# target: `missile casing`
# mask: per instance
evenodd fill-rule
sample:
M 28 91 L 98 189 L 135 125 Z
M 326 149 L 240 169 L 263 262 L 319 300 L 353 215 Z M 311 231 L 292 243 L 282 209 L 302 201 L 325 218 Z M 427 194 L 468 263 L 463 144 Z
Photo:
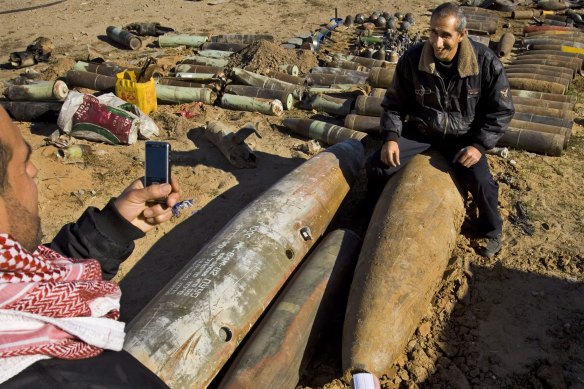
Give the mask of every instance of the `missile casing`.
M 302 365 L 309 359 L 315 347 L 315 341 L 328 326 L 330 317 L 334 316 L 334 308 L 344 307 L 339 296 L 345 295 L 358 254 L 360 239 L 356 234 L 348 230 L 335 230 L 325 236 L 323 240 L 301 266 L 288 285 L 246 342 L 219 385 L 220 389 L 238 389 L 267 388 L 292 389 L 297 386 Z
M 317 120 L 296 118 L 288 118 L 283 120 L 283 125 L 287 128 L 296 133 L 307 138 L 318 140 L 329 145 L 335 144 L 343 141 L 347 139 L 356 139 L 362 142 L 366 139 L 367 134 L 365 133 Z
M 331 147 L 308 160 L 276 183 L 237 214 L 129 324 L 124 348 L 172 387 L 205 388 L 230 356 L 319 237 L 322 236 L 360 171 L 364 161 L 364 146 L 356 140 L 347 140 Z
M 358 96 L 355 103 L 355 108 L 356 114 L 360 115 L 369 116 L 380 117 L 383 111 L 381 104 L 383 100 L 383 97 L 367 96 Z
M 265 40 L 266 41 L 273 42 L 275 38 L 271 35 L 265 34 L 224 34 L 222 35 L 217 35 L 209 37 L 210 42 L 229 43 L 234 43 L 245 44 L 245 45 L 259 41 Z
M 170 47 L 185 46 L 198 48 L 204 43 L 208 41 L 208 36 L 191 35 L 183 34 L 165 34 L 158 37 L 158 45 L 161 47 Z
M 569 111 L 574 109 L 574 103 L 553 101 L 542 99 L 538 99 L 531 97 L 522 97 L 517 95 L 513 95 L 513 100 L 514 104 L 529 106 L 536 106 L 546 108 L 556 109 L 561 110 L 565 110 Z
M 357 131 L 361 131 L 367 133 L 378 133 L 381 127 L 380 124 L 380 117 L 368 116 L 358 115 L 354 114 L 350 114 L 345 117 L 344 126 Z
M 119 73 L 127 69 L 127 68 L 118 65 L 112 64 L 94 63 L 90 63 L 81 61 L 77 61 L 72 69 L 75 70 L 89 72 L 100 74 L 108 76 L 115 77 L 117 73 Z
M 309 86 L 317 85 L 320 86 L 329 86 L 335 84 L 363 84 L 367 83 L 368 78 L 369 74 L 360 76 L 354 75 L 333 74 L 317 73 L 310 73 L 305 75 L 305 77 Z
M 373 67 L 370 72 L 368 80 L 373 88 L 382 88 L 386 89 L 390 87 L 392 82 L 393 77 L 395 70 L 394 68 L 385 68 Z
M 230 60 L 223 58 L 211 58 L 198 55 L 187 56 L 181 63 L 184 64 L 189 64 L 202 65 L 216 67 L 225 68 L 228 64 Z
M 202 102 L 206 104 L 212 105 L 215 101 L 217 97 L 216 93 L 212 90 L 208 88 L 194 88 L 178 86 L 156 84 L 156 97 L 158 102 L 162 104 L 179 104 L 195 102 Z
M 306 93 L 310 96 L 314 96 L 319 94 L 338 95 L 365 95 L 369 93 L 368 89 L 369 85 L 354 85 L 349 88 L 347 85 L 337 85 L 339 86 L 323 87 L 308 87 Z
M 558 127 L 563 127 L 567 128 L 572 129 L 573 125 L 573 121 L 571 120 L 546 116 L 535 114 L 530 113 L 516 112 L 513 118 L 519 120 L 529 122 L 545 124 Z
M 343 330 L 342 353 L 342 363 L 345 376 L 357 371 L 371 372 L 379 377 L 388 372 L 406 345 L 425 313 L 443 275 L 460 230 L 465 212 L 463 200 L 452 178 L 452 165 L 440 154 L 435 152 L 430 155 L 417 155 L 392 177 L 379 198 L 366 233 L 355 271 L 349 295 Z
M 572 39 L 568 39 L 561 37 L 538 37 L 534 38 L 523 38 L 523 44 L 527 46 L 529 50 L 532 47 L 536 47 L 536 45 L 558 45 L 571 47 L 575 48 L 580 49 L 584 48 L 584 44 L 580 41 Z
M 531 19 L 534 17 L 539 17 L 541 14 L 541 10 L 531 9 L 527 10 L 517 10 L 513 11 L 511 17 L 514 19 Z
M 255 86 L 268 89 L 284 90 L 288 91 L 292 89 L 294 98 L 301 101 L 303 96 L 303 91 L 301 87 L 290 83 L 268 77 L 238 68 L 233 68 L 230 74 L 231 79 L 244 85 Z
M 229 109 L 253 112 L 258 112 L 266 115 L 277 116 L 281 116 L 283 113 L 283 105 L 281 101 L 276 99 L 267 99 L 255 97 L 241 96 L 229 94 L 224 94 L 221 98 L 221 106 Z
M 178 79 L 174 77 L 167 77 L 163 78 L 156 79 L 156 83 L 162 85 L 180 86 L 184 87 L 197 88 L 209 88 L 213 89 L 213 84 L 207 84 L 192 82 L 187 79 Z
M 517 89 L 530 90 L 532 91 L 549 93 L 564 94 L 567 87 L 563 84 L 533 79 L 521 78 L 509 78 L 509 84 L 512 89 Z
M 577 101 L 577 97 L 570 95 L 552 94 L 532 91 L 522 90 L 512 90 L 512 96 L 517 96 L 545 100 L 563 102 L 568 102 L 574 105 Z
M 201 50 L 218 50 L 236 52 L 241 50 L 247 46 L 246 44 L 237 43 L 217 42 L 204 42 L 200 47 Z
M 360 77 L 369 77 L 369 71 L 361 71 L 331 67 L 313 67 L 310 71 L 310 73 L 316 73 L 335 74 L 348 75 L 352 75 Z
M 227 85 L 225 88 L 225 93 L 243 96 L 253 97 L 257 97 L 265 99 L 269 99 L 273 100 L 276 99 L 281 101 L 285 110 L 289 110 L 293 108 L 294 104 L 294 99 L 292 95 L 292 91 L 278 90 L 272 90 L 258 87 L 243 85 Z
M 335 97 L 325 94 L 318 94 L 313 96 L 304 104 L 307 109 L 313 109 L 320 112 L 325 112 L 331 114 L 340 116 L 344 116 L 348 115 L 351 111 L 355 99 L 354 97 L 344 98 Z
M 222 67 L 203 65 L 198 65 L 182 63 L 176 65 L 174 69 L 175 73 L 183 72 L 188 73 L 210 73 L 218 75 L 224 73 L 224 68 Z
M 17 101 L 0 101 L 0 105 L 12 116 L 12 118 L 18 121 L 28 121 L 32 122 L 45 115 L 52 114 L 57 117 L 62 107 L 62 103 L 61 102 Z
M 334 56 L 336 60 L 341 60 L 357 62 L 357 63 L 369 68 L 378 67 L 395 67 L 395 65 L 387 61 L 382 60 L 378 60 L 370 58 L 362 57 L 352 55 L 348 55 L 336 53 L 335 52 Z
M 68 86 L 73 87 L 82 87 L 98 91 L 112 92 L 115 90 L 116 78 L 114 77 L 83 71 L 69 70 L 66 75 L 66 81 Z
M 268 71 L 267 74 L 269 77 L 295 85 L 302 86 L 306 85 L 307 81 L 305 77 L 295 76 L 287 73 L 274 71 Z
M 139 37 L 135 35 L 128 31 L 118 27 L 112 26 L 108 26 L 106 30 L 107 37 L 131 50 L 137 50 L 142 46 L 142 42 Z
M 9 100 L 18 101 L 64 101 L 67 96 L 69 90 L 65 82 L 60 80 L 54 81 L 39 81 L 34 83 L 22 85 L 12 85 L 7 88 L 5 94 Z
M 552 134 L 558 134 L 564 136 L 564 142 L 563 147 L 566 148 L 570 138 L 571 134 L 571 128 L 550 125 L 514 119 L 510 123 L 509 127 L 516 129 L 523 129 L 540 132 Z
M 513 33 L 508 32 L 504 34 L 503 34 L 498 43 L 497 48 L 497 54 L 500 58 L 505 57 L 510 54 L 513 48 L 515 41 L 515 37 Z
M 565 141 L 563 135 L 546 133 L 524 129 L 518 129 L 509 127 L 503 136 L 498 142 L 497 145 L 511 147 L 522 150 L 553 156 L 561 156 Z
M 516 112 L 536 114 L 536 115 L 547 116 L 555 118 L 567 119 L 572 121 L 575 115 L 573 111 L 565 110 L 560 109 L 548 108 L 541 106 L 525 105 L 517 103 L 518 104 L 514 104 Z
M 210 73 L 188 73 L 180 72 L 175 74 L 175 78 L 180 79 L 184 79 L 195 82 L 202 83 L 209 83 L 214 81 L 218 81 L 218 77 L 214 74 Z
M 532 44 L 528 46 L 529 50 L 539 51 L 540 50 L 549 50 L 553 51 L 566 52 L 580 54 L 584 54 L 584 49 L 576 47 L 560 44 Z

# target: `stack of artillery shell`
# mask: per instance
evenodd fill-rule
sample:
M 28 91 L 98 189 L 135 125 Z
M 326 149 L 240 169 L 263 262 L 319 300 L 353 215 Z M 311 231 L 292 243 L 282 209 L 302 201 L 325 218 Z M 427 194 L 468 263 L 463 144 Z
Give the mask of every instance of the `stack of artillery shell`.
M 309 251 L 324 233 L 360 171 L 364 161 L 364 146 L 356 140 L 347 140 L 331 147 L 313 157 L 280 180 L 235 216 L 185 267 L 136 317 L 128 326 L 124 348 L 171 387 L 205 388 L 229 358 Z
M 314 139 L 325 143 L 329 145 L 335 144 L 343 141 L 347 139 L 356 139 L 362 142 L 366 139 L 367 134 L 362 132 L 320 121 L 316 120 L 295 118 L 288 118 L 283 120 L 283 125 L 287 128 L 296 133 L 307 138 Z
M 361 131 L 367 133 L 377 133 L 380 129 L 380 118 L 382 111 L 381 102 L 383 101 L 383 97 L 369 96 L 358 96 L 355 102 L 355 106 L 354 113 L 347 115 L 344 123 L 345 127 L 350 128 L 357 131 Z

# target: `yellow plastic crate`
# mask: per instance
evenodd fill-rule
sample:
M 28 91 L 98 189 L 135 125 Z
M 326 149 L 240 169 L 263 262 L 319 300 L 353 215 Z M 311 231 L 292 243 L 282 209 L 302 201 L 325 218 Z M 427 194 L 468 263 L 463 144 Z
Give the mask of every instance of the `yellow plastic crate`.
M 116 96 L 137 106 L 146 114 L 148 114 L 157 109 L 157 104 L 156 89 L 154 79 L 150 78 L 150 80 L 146 82 L 138 83 L 135 71 L 128 70 L 116 74 L 116 79 L 115 92 Z

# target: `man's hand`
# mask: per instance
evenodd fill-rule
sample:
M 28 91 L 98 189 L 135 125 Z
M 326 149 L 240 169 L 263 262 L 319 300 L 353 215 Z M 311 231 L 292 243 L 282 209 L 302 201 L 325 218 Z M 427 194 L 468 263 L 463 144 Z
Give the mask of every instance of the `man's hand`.
M 457 162 L 468 168 L 474 165 L 479 161 L 482 156 L 481 152 L 473 146 L 467 146 L 459 151 L 455 156 L 452 162 L 454 163 Z
M 180 190 L 178 182 L 173 178 L 171 178 L 171 184 L 152 185 L 144 188 L 142 180 L 139 179 L 135 181 L 127 188 L 123 192 L 114 202 L 115 207 L 123 217 L 145 233 L 152 229 L 156 225 L 168 221 L 172 216 L 172 207 L 179 201 L 180 195 Z M 155 199 L 160 199 L 166 197 L 166 204 L 154 203 Z
M 400 153 L 398 143 L 395 141 L 388 141 L 383 144 L 381 151 L 381 161 L 387 165 L 393 167 L 400 165 Z

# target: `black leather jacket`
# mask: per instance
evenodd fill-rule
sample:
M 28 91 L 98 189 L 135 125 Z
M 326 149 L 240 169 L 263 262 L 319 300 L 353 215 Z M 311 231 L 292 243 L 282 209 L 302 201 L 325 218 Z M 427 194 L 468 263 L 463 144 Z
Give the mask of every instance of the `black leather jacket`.
M 507 128 L 513 116 L 514 112 L 509 83 L 501 63 L 490 49 L 465 37 L 459 45 L 457 73 L 448 85 L 444 85 L 442 78 L 435 72 L 435 63 L 432 47 L 428 41 L 410 49 L 401 57 L 397 65 L 393 80 L 392 88 L 388 89 L 382 104 L 384 111 L 381 117 L 381 134 L 383 141 L 396 140 L 401 136 L 403 123 L 432 140 L 459 138 L 459 142 L 474 146 L 483 153 L 487 149 L 494 147 Z

